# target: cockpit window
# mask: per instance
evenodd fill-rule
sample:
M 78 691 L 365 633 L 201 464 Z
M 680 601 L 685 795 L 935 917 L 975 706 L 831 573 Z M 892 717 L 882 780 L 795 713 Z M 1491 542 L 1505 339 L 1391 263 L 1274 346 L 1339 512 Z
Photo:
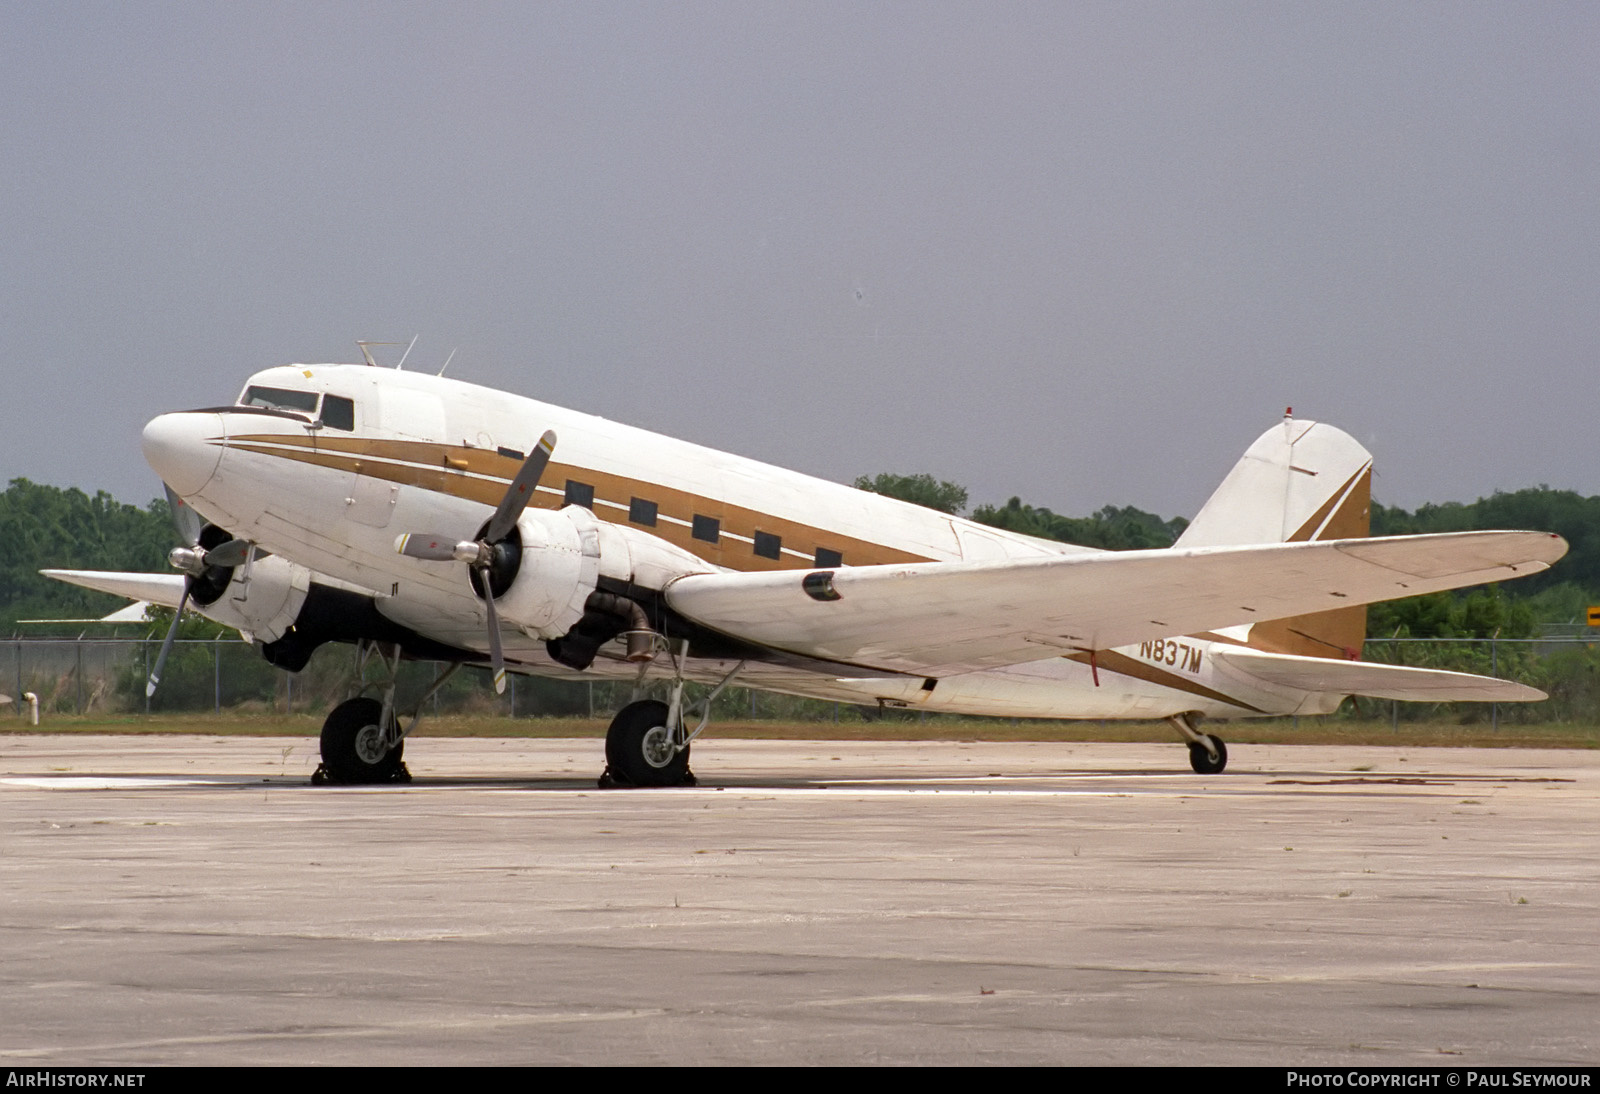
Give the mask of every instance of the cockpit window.
M 354 405 L 352 399 L 328 394 L 324 399 L 322 410 L 322 422 L 326 427 L 347 431 L 354 431 Z
M 320 393 L 250 385 L 239 405 L 264 407 L 268 409 L 283 410 L 306 414 L 315 417 Z

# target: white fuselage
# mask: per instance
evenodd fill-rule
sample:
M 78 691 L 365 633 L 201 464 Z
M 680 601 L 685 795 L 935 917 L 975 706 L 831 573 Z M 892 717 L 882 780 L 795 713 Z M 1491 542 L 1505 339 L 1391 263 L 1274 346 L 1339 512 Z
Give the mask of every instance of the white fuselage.
M 543 432 L 554 429 L 559 441 L 530 509 L 556 510 L 573 503 L 594 513 L 600 576 L 655 591 L 684 574 L 721 570 L 820 569 L 891 562 L 984 560 L 1084 553 L 1089 549 L 1019 535 L 545 403 L 448 379 L 355 365 L 310 365 L 273 368 L 252 376 L 245 391 L 290 391 L 330 401 L 302 418 L 242 406 L 164 415 L 145 429 L 145 455 L 168 483 L 213 523 L 336 582 L 368 592 L 387 618 L 450 647 L 485 649 L 485 611 L 459 563 L 422 561 L 395 553 L 397 535 L 418 532 L 472 539 Z M 1342 696 L 1265 685 L 1214 660 L 1210 638 L 1179 638 L 1099 653 L 1042 649 L 1039 661 L 941 679 L 930 692 L 920 678 L 854 676 L 751 663 L 739 679 L 751 686 L 855 703 L 885 702 L 939 711 L 1041 718 L 1160 718 L 1191 710 L 1215 717 L 1328 712 Z M 545 654 L 546 632 L 503 619 L 502 640 L 512 668 L 546 675 L 572 675 Z M 617 677 L 637 671 L 616 657 L 603 655 L 588 672 Z M 692 659 L 689 676 L 719 677 L 729 664 Z

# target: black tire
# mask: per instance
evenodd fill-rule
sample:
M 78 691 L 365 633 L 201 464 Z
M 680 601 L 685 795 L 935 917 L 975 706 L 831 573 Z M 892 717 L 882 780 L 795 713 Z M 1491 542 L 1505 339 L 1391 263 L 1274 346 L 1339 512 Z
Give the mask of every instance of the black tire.
M 1216 759 L 1212 758 L 1207 748 L 1202 743 L 1192 742 L 1188 744 L 1191 766 L 1197 774 L 1217 774 L 1223 772 L 1227 763 L 1227 749 L 1222 739 L 1214 735 L 1206 735 L 1206 739 L 1211 742 L 1216 751 Z
M 336 706 L 327 717 L 321 730 L 320 747 L 323 769 L 328 782 L 339 784 L 365 784 L 391 782 L 404 776 L 405 769 L 402 760 L 404 741 L 399 742 L 376 763 L 362 757 L 362 737 L 378 732 L 383 706 L 377 699 L 363 697 L 349 700 Z
M 643 700 L 626 705 L 614 718 L 608 730 L 606 741 L 606 757 L 610 775 L 616 782 L 629 785 L 657 787 L 682 785 L 688 778 L 689 748 L 669 753 L 666 747 L 671 741 L 671 732 L 667 725 L 668 705 L 660 701 Z

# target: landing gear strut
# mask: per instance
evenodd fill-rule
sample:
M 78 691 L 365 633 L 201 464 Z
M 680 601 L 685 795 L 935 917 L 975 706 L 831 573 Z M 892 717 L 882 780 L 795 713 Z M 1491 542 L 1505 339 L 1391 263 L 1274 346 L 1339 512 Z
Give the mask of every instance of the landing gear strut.
M 1196 729 L 1203 716 L 1196 712 L 1184 712 L 1167 719 L 1187 742 L 1192 770 L 1199 774 L 1217 774 L 1223 772 L 1227 763 L 1227 752 L 1225 744 L 1220 738 L 1212 734 L 1202 734 Z
M 669 702 L 637 698 L 617 712 L 608 729 L 606 740 L 607 766 L 598 783 L 601 788 L 621 786 L 652 787 L 695 785 L 697 780 L 688 767 L 690 744 L 709 724 L 712 702 L 746 665 L 742 660 L 710 692 L 686 710 L 683 704 L 684 686 L 683 668 L 687 658 L 687 642 L 669 644 L 673 676 Z M 699 723 L 692 732 L 685 732 L 686 716 L 700 715 Z M 640 694 L 647 665 L 641 665 L 635 696 Z
M 419 724 L 421 706 L 459 667 L 459 663 L 448 666 L 422 695 L 404 723 L 395 707 L 395 680 L 401 652 L 398 646 L 382 648 L 374 644 L 360 643 L 351 680 L 358 694 L 334 707 L 321 728 L 320 747 L 322 762 L 312 776 L 313 785 L 350 785 L 411 782 L 411 776 L 402 759 L 404 740 Z M 366 661 L 376 651 L 389 677 L 383 687 L 382 699 L 360 694 L 370 687 L 364 681 Z

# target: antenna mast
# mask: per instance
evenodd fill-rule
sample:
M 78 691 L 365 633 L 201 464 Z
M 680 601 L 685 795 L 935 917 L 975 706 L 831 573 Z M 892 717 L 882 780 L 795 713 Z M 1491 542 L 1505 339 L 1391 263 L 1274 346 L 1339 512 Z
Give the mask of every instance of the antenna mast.
M 404 361 L 407 359 L 419 336 L 414 334 L 414 336 L 396 367 L 396 370 L 399 371 L 403 369 Z

